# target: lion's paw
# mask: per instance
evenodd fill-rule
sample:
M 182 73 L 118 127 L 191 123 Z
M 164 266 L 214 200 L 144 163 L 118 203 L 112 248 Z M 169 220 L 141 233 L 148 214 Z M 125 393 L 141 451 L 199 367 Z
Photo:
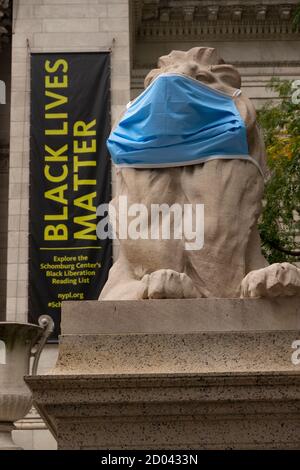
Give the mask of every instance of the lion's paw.
M 170 269 L 162 269 L 149 274 L 145 275 L 141 281 L 147 285 L 145 292 L 145 298 L 151 299 L 192 298 L 199 297 L 191 279 L 184 273 L 179 273 Z
M 241 298 L 256 297 L 266 297 L 289 296 L 295 296 L 300 295 L 300 269 L 289 263 L 276 263 L 262 269 L 251 271 L 246 275 L 241 284 Z

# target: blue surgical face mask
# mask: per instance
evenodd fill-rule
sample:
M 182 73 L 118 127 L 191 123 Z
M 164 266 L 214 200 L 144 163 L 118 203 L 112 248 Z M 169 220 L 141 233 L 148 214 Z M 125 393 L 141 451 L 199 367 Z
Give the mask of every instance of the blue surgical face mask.
M 113 162 L 119 167 L 146 168 L 155 168 L 191 165 L 218 158 L 223 159 L 232 159 L 236 158 L 250 160 L 259 167 L 257 162 L 249 156 L 246 127 L 234 102 L 234 97 L 210 87 L 190 77 L 176 73 L 166 73 L 157 77 L 145 91 L 136 99 L 132 102 L 117 126 L 109 136 L 107 143 Z M 236 94 L 241 92 L 237 90 Z

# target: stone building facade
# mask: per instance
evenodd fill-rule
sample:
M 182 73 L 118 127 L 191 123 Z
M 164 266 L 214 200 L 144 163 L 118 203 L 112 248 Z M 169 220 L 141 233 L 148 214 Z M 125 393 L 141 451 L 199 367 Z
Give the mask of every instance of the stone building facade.
M 243 89 L 258 107 L 273 95 L 264 88 L 273 75 L 288 79 L 300 78 L 300 32 L 293 25 L 293 18 L 299 0 L 266 0 L 262 2 L 254 0 L 233 1 L 229 0 L 210 1 L 204 0 L 14 0 L 12 18 L 12 42 L 5 41 L 0 52 L 0 79 L 7 84 L 7 105 L 0 105 L 0 317 L 9 321 L 27 321 L 28 303 L 28 216 L 29 181 L 30 52 L 66 52 L 111 50 L 112 121 L 118 116 L 128 101 L 139 94 L 143 87 L 143 80 L 148 71 L 155 66 L 156 58 L 175 49 L 188 49 L 194 46 L 208 46 L 218 48 L 225 61 L 234 65 L 240 70 L 243 78 Z M 27 448 L 53 446 L 39 418 L 32 415 L 18 427 L 27 431 L 17 431 L 19 442 Z M 11 1 L 0 0 L 0 34 L 3 40 L 9 30 Z M 55 361 L 56 351 L 55 346 L 49 346 L 40 367 L 46 369 Z
M 6 258 L 4 250 L 7 251 L 7 288 L 5 317 L 7 321 L 27 321 L 28 305 L 28 228 L 29 170 L 30 68 L 30 52 L 66 52 L 111 50 L 111 106 L 112 120 L 118 115 L 130 98 L 129 7 L 128 0 L 16 0 L 13 3 L 11 61 L 1 56 L 1 80 L 3 62 L 11 72 L 11 109 L 10 120 L 6 114 L 4 121 L 10 128 L 9 167 L 9 188 L 5 180 L 3 186 L 8 194 L 1 188 L 1 219 L 8 215 L 8 233 L 7 250 L 5 249 L 6 239 L 0 238 L 2 253 L 0 264 Z M 40 418 L 33 413 L 27 417 L 25 421 L 18 424 L 19 431 L 15 433 L 16 442 L 25 448 L 35 448 L 56 447 Z M 52 366 L 56 358 L 56 347 L 49 345 L 41 362 L 41 371 Z M 8 211 L 3 207 L 8 201 Z M 2 308 L 2 319 L 5 312 Z M 6 226 L 3 237 L 7 230 Z
M 151 0 L 145 1 L 133 0 L 131 41 L 132 49 L 132 76 L 131 86 L 133 96 L 137 95 L 142 88 L 143 78 L 148 71 L 155 66 L 157 58 L 173 49 L 188 49 L 195 46 L 207 46 L 217 48 L 224 60 L 238 68 L 243 78 L 243 89 L 248 96 L 253 99 L 255 106 L 259 107 L 267 99 L 273 95 L 264 88 L 272 76 L 278 76 L 285 79 L 292 79 L 300 75 L 300 59 L 299 48 L 300 40 L 299 29 L 293 25 L 293 18 L 298 4 L 298 0 L 286 1 L 268 0 L 261 2 L 253 0 L 239 2 L 235 0 L 204 1 L 194 0 L 169 0 L 165 1 Z
M 9 130 L 10 122 L 10 76 L 11 54 L 11 43 L 10 39 L 11 27 L 11 3 L 7 0 L 0 0 L 0 90 L 1 94 L 0 99 L 0 188 L 0 320 L 5 319 L 6 305 L 6 296 L 7 246 L 8 212 L 8 181 L 9 159 L 9 142 L 10 134 Z
M 51 52 L 95 51 L 111 49 L 111 59 L 112 119 L 116 117 L 125 104 L 129 101 L 130 92 L 129 37 L 129 6 L 127 1 L 117 0 L 102 1 L 94 0 L 75 1 L 65 0 L 61 1 L 51 0 L 20 0 L 14 3 L 13 21 L 12 54 L 11 109 L 9 182 L 9 215 L 7 283 L 7 302 L 6 319 L 13 321 L 26 321 L 28 305 L 27 287 L 28 277 L 28 209 L 29 187 L 29 121 L 30 111 L 29 107 L 30 87 L 30 52 Z

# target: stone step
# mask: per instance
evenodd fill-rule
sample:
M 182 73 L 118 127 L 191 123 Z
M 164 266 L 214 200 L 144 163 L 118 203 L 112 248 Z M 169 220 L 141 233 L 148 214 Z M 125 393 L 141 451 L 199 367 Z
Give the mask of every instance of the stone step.
M 107 301 L 67 302 L 63 304 L 62 325 L 62 335 L 60 339 L 59 358 L 53 374 L 103 374 L 206 373 L 294 371 L 298 368 L 295 363 L 296 345 L 295 341 L 300 340 L 300 298 L 282 298 L 273 300 L 263 299 L 209 299 L 134 301 Z

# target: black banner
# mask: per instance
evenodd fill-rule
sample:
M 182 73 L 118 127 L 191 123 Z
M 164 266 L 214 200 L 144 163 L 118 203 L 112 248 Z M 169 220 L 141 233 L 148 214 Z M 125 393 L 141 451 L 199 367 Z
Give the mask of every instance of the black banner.
M 106 280 L 111 263 L 111 240 L 98 240 L 96 231 L 97 221 L 96 209 L 100 204 L 110 202 L 110 160 L 106 146 L 106 140 L 110 131 L 110 54 L 98 53 L 44 53 L 31 55 L 30 199 L 29 270 L 29 321 L 36 323 L 40 314 L 48 314 L 54 319 L 56 327 L 54 338 L 58 336 L 59 330 L 61 304 L 62 300 L 76 300 L 97 299 Z

